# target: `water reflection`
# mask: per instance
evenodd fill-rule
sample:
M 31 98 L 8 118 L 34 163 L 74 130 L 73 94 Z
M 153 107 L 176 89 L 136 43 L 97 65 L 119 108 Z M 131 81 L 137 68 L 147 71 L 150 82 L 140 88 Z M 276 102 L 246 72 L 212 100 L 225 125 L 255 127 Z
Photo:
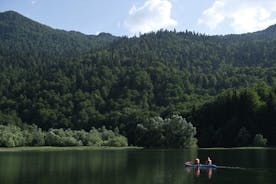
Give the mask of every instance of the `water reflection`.
M 193 184 L 200 183 L 205 184 L 209 183 L 218 184 L 222 183 L 227 184 L 237 183 L 252 184 L 275 183 L 276 179 L 276 156 L 276 150 L 242 150 L 238 151 L 234 150 L 198 150 L 141 150 L 111 151 L 107 150 L 97 151 L 79 151 L 45 152 L 2 153 L 0 153 L 0 184 L 76 184 L 137 184 L 184 184 L 182 183 Z M 203 169 L 185 168 L 184 163 L 198 157 L 205 158 L 211 154 L 217 165 L 222 166 L 230 166 L 228 167 L 220 167 L 216 170 L 207 168 Z M 232 169 L 234 166 L 244 167 L 252 169 Z M 233 159 L 234 156 L 239 159 Z
M 213 171 L 216 169 L 212 168 L 207 169 L 205 168 L 186 168 L 186 172 L 189 174 L 193 174 L 194 172 L 195 176 L 199 177 L 202 173 L 203 173 L 207 175 L 208 179 L 211 179 L 213 174 Z
M 50 152 L 35 152 L 13 153 L 0 153 L 0 184 L 34 184 L 39 183 L 44 184 L 48 183 L 55 184 L 73 184 L 77 183 L 82 184 L 98 184 L 96 183 L 105 184 L 122 184 L 126 183 L 137 184 L 172 183 L 176 184 L 181 183 L 191 183 L 192 179 L 182 173 L 185 172 L 184 162 L 193 158 L 197 155 L 197 150 L 187 150 L 183 151 L 179 150 L 152 150 L 130 151 L 110 151 L 82 151 Z

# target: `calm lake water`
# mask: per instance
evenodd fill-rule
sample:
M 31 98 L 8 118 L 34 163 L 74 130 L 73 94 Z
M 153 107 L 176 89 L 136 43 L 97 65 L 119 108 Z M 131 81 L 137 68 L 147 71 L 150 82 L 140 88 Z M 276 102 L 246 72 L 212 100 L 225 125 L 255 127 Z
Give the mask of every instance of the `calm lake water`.
M 4 152 L 0 153 L 0 183 L 3 184 L 122 184 L 126 183 L 131 184 L 185 184 L 211 183 L 232 184 L 236 183 L 249 184 L 271 184 L 276 182 L 276 150 L 122 150 L 97 150 L 91 151 L 84 151 L 37 152 L 30 151 L 26 152 L 10 153 Z M 198 157 L 204 160 L 210 155 L 214 163 L 223 167 L 213 170 L 189 170 L 184 167 L 184 162 Z

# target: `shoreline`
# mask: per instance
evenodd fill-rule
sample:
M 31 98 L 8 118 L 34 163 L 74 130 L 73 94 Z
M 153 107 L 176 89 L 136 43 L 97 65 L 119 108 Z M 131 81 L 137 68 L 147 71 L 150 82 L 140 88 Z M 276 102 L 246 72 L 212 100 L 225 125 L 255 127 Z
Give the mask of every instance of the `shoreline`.
M 200 150 L 262 150 L 260 149 L 265 150 L 272 150 L 276 149 L 276 147 L 252 147 L 248 146 L 250 147 L 228 147 L 230 148 L 224 147 L 218 147 L 202 148 L 197 148 Z
M 36 147 L 9 147 L 11 148 L 4 147 L 0 147 L 0 153 L 5 152 L 21 152 L 36 151 L 40 152 L 55 151 L 74 151 L 97 150 L 109 150 L 113 151 L 120 150 L 141 150 L 143 149 L 148 150 L 152 150 L 152 149 L 149 149 L 142 147 L 128 146 L 130 147 L 107 147 L 87 146 L 72 146 L 64 147 L 46 146 L 40 146 Z M 187 149 L 207 150 L 276 150 L 276 147 L 233 147 L 229 148 L 221 147 L 201 148 L 197 147 L 199 148 L 189 148 Z M 153 150 L 157 149 L 167 150 L 171 150 L 172 149 L 160 148 L 152 148 L 154 149 Z
M 81 146 L 63 147 L 45 146 L 39 146 L 37 147 L 14 147 L 10 148 L 2 147 L 0 149 L 0 153 L 5 152 L 18 152 L 37 151 L 41 152 L 54 151 L 76 151 L 93 150 L 115 150 L 136 150 L 143 149 L 143 147 L 136 147 L 132 146 L 126 147 L 106 147 L 88 146 Z

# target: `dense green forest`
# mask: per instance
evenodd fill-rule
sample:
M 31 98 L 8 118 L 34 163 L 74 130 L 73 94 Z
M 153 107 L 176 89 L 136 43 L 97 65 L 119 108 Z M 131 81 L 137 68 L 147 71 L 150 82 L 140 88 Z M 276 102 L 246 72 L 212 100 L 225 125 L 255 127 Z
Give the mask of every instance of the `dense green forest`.
M 233 89 L 227 90 L 216 97 L 216 99 L 203 105 L 202 107 L 193 113 L 193 121 L 196 122 L 196 126 L 198 129 L 198 137 L 200 145 L 205 146 L 244 146 L 256 144 L 255 138 L 260 134 L 265 137 L 270 145 L 276 145 L 276 125 L 275 121 L 276 107 L 276 86 L 271 87 L 264 83 L 260 83 L 248 88 L 244 88 L 239 90 Z
M 195 145 L 195 133 L 199 146 L 242 146 L 267 142 L 270 145 L 276 145 L 276 118 L 274 114 L 276 109 L 275 91 L 276 67 L 276 26 L 272 26 L 263 31 L 239 35 L 211 36 L 187 31 L 181 32 L 162 30 L 141 35 L 137 37 L 116 37 L 106 33 L 95 36 L 87 36 L 80 33 L 56 30 L 32 21 L 14 12 L 0 13 L 0 124 L 7 125 L 21 126 L 27 124 L 34 124 L 46 131 L 53 129 L 69 129 L 90 131 L 92 127 L 99 128 L 103 126 L 113 130 L 118 128 L 121 133 L 128 138 L 128 144 L 149 147 L 187 147 Z

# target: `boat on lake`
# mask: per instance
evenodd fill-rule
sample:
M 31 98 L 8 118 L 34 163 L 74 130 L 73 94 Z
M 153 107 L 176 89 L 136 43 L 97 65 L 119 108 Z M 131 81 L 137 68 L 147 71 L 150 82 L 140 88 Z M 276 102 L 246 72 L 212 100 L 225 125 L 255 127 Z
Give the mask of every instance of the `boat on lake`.
M 218 167 L 214 164 L 195 164 L 191 162 L 187 162 L 183 165 L 185 165 L 185 167 L 194 168 L 203 168 L 210 169 L 208 168 L 213 169 L 217 168 Z

